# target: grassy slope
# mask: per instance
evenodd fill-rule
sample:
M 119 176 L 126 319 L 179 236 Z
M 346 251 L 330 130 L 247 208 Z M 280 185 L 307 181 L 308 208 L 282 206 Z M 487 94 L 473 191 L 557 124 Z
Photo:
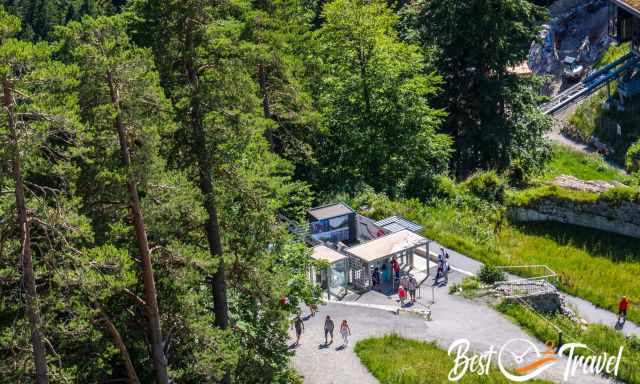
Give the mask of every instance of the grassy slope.
M 364 213 L 380 219 L 397 213 L 423 225 L 426 236 L 482 262 L 503 265 L 546 264 L 560 275 L 559 287 L 569 293 L 583 298 L 609 310 L 616 311 L 618 298 L 624 294 L 640 302 L 640 285 L 637 280 L 640 275 L 640 250 L 637 239 L 614 235 L 600 231 L 560 224 L 546 223 L 517 226 L 500 219 L 500 210 L 493 208 L 469 208 L 468 204 L 458 204 L 447 202 L 429 205 L 414 201 L 391 201 L 379 197 L 352 202 L 353 206 L 369 205 L 374 210 Z M 550 164 L 546 175 L 571 174 L 584 179 L 597 179 L 620 180 L 618 174 L 580 154 L 560 150 L 555 152 L 554 159 Z M 514 198 L 522 201 L 547 195 L 553 195 L 581 201 L 596 201 L 599 195 L 588 193 L 579 193 L 549 186 L 543 186 L 519 192 Z M 632 307 L 629 318 L 640 324 L 640 307 Z M 612 200 L 617 199 L 617 193 L 605 198 Z
M 598 353 L 606 352 L 610 355 L 617 355 L 620 346 L 624 346 L 623 357 L 618 377 L 628 383 L 633 384 L 640 384 L 640 371 L 637 367 L 640 362 L 640 337 L 634 340 L 625 338 L 622 334 L 609 327 L 596 324 L 588 326 L 586 330 L 582 330 L 569 320 L 558 316 L 547 319 L 563 330 L 564 342 L 582 342 Z M 497 309 L 508 316 L 534 336 L 544 342 L 557 339 L 557 332 L 548 322 L 533 314 L 528 310 L 518 305 L 508 304 L 500 304 Z
M 505 222 L 499 225 L 495 224 L 490 212 L 482 212 L 449 203 L 443 203 L 433 206 L 414 201 L 391 201 L 381 199 L 367 202 L 374 209 L 365 214 L 378 218 L 399 214 L 424 226 L 424 235 L 447 246 L 482 262 L 500 265 L 546 264 L 559 274 L 559 287 L 566 292 L 583 298 L 599 306 L 615 311 L 619 297 L 624 294 L 640 303 L 640 285 L 637 280 L 640 275 L 640 250 L 637 239 L 611 235 L 600 231 L 560 224 L 546 223 L 535 226 L 515 226 Z M 640 324 L 640 308 L 632 306 L 629 319 Z
M 401 338 L 395 335 L 390 335 L 380 338 L 370 338 L 358 342 L 355 348 L 356 353 L 367 368 L 382 384 L 440 384 L 448 382 L 447 378 L 450 370 L 453 366 L 453 359 L 443 350 L 433 343 L 429 343 Z M 469 373 L 458 382 L 462 384 L 506 384 L 510 382 L 494 368 L 488 376 L 481 376 Z M 535 380 L 529 382 L 541 384 L 547 382 Z
M 582 180 L 592 180 L 615 181 L 624 183 L 628 180 L 628 176 L 609 165 L 598 154 L 587 155 L 564 146 L 557 145 L 553 147 L 553 156 L 547 167 L 547 170 L 544 174 L 543 180 L 551 180 L 560 175 L 572 175 Z

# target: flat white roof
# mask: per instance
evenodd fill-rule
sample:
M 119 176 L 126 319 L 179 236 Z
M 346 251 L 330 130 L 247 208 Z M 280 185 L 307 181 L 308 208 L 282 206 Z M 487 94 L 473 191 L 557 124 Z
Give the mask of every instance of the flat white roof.
M 324 245 L 318 245 L 313 247 L 312 257 L 317 260 L 323 260 L 332 263 L 342 260 L 346 258 L 346 256 L 333 249 L 330 248 Z
M 349 207 L 343 203 L 337 203 L 324 206 L 312 208 L 308 212 L 311 216 L 317 220 L 329 219 L 332 218 L 352 213 L 355 212 Z
M 375 239 L 359 245 L 346 249 L 346 252 L 363 260 L 369 262 L 376 260 L 419 245 L 423 245 L 427 243 L 427 239 L 407 229 L 404 229 L 397 232 L 381 237 Z

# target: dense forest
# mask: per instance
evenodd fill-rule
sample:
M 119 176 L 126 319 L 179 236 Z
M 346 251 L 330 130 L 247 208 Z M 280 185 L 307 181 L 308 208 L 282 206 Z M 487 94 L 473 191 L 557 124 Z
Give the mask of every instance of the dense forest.
M 540 172 L 551 152 L 542 137 L 552 123 L 537 110 L 539 78 L 517 76 L 508 69 L 524 61 L 547 11 L 526 0 L 421 0 L 397 2 L 350 0 L 120 0 L 5 0 L 0 15 L 0 64 L 3 108 L 0 140 L 0 383 L 150 383 L 275 383 L 295 382 L 288 365 L 287 334 L 289 319 L 300 303 L 318 301 L 318 292 L 307 282 L 308 250 L 288 234 L 278 215 L 302 221 L 307 208 L 337 194 L 373 190 L 396 198 L 432 199 L 452 182 L 478 170 L 495 169 L 517 179 Z

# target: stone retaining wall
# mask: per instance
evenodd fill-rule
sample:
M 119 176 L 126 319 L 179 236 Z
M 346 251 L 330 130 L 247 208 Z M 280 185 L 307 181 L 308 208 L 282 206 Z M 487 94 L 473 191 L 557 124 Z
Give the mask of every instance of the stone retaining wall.
M 586 203 L 548 198 L 532 202 L 527 207 L 514 207 L 509 210 L 509 217 L 516 222 L 529 222 L 552 221 L 576 225 L 610 232 L 633 237 L 640 238 L 640 204 L 631 202 L 609 203 L 602 201 L 598 201 L 594 203 Z

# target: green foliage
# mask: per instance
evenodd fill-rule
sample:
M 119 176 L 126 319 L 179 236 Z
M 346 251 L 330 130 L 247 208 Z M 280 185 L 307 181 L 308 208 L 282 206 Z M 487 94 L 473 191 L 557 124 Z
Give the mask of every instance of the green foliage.
M 486 284 L 493 284 L 499 281 L 503 281 L 505 278 L 504 272 L 500 269 L 495 266 L 488 264 L 482 265 L 482 267 L 478 275 L 480 281 Z
M 363 183 L 396 196 L 407 191 L 424 198 L 423 189 L 430 179 L 446 170 L 450 152 L 450 138 L 435 132 L 444 114 L 428 104 L 439 88 L 442 79 L 424 66 L 424 59 L 417 46 L 401 42 L 394 29 L 396 18 L 384 1 L 365 2 L 358 0 L 336 0 L 325 5 L 323 14 L 324 24 L 314 34 L 314 43 L 318 53 L 311 64 L 318 69 L 316 102 L 322 115 L 325 130 L 315 145 L 320 166 L 317 185 L 326 190 L 356 191 Z
M 503 202 L 505 197 L 506 183 L 495 171 L 486 171 L 484 172 L 478 172 L 469 177 L 464 183 L 471 193 L 482 199 L 492 202 Z
M 430 343 L 402 338 L 397 335 L 387 335 L 379 338 L 370 338 L 359 341 L 356 345 L 355 352 L 370 372 L 383 384 L 439 384 L 448 381 L 447 377 L 454 364 L 453 357 L 449 356 L 446 351 L 441 349 L 435 342 Z M 510 382 L 495 368 L 490 371 L 489 375 L 479 375 L 475 373 L 468 373 L 459 381 L 460 383 L 505 384 Z M 546 382 L 532 379 L 531 383 L 542 384 Z
M 594 64 L 594 68 L 600 68 L 605 66 L 615 61 L 620 58 L 629 53 L 630 49 L 630 44 L 631 43 L 627 42 L 622 44 L 611 44 L 605 52 Z
M 24 39 L 37 41 L 42 40 L 48 40 L 52 31 L 56 25 L 63 25 L 72 20 L 77 20 L 85 15 L 95 16 L 115 12 L 122 6 L 125 0 L 109 0 L 105 1 L 97 0 L 59 0 L 55 1 L 45 0 L 22 0 L 18 1 L 10 0 L 5 0 L 1 3 L 7 8 L 7 10 L 21 18 L 24 28 L 20 33 L 19 37 Z
M 628 148 L 626 156 L 626 161 L 625 165 L 628 172 L 633 173 L 640 172 L 640 139 L 633 144 Z
M 463 297 L 471 299 L 481 296 L 484 293 L 486 293 L 485 286 L 479 278 L 475 276 L 471 276 L 464 279 L 461 283 L 452 285 L 449 289 L 449 294 L 461 294 Z
M 637 369 L 637 363 L 640 359 L 640 349 L 636 344 L 637 337 L 626 338 L 622 333 L 602 324 L 590 324 L 584 330 L 580 325 L 573 322 L 568 318 L 561 315 L 545 316 L 536 313 L 532 314 L 531 310 L 516 304 L 509 304 L 504 302 L 497 306 L 498 310 L 510 317 L 517 323 L 541 341 L 546 342 L 550 340 L 556 342 L 558 337 L 558 331 L 550 324 L 554 324 L 562 330 L 564 342 L 574 342 L 586 344 L 591 350 L 587 351 L 580 349 L 575 350 L 577 354 L 589 356 L 595 353 L 606 353 L 610 356 L 617 356 L 620 347 L 624 347 L 619 372 L 617 378 L 627 383 L 634 384 L 640 383 L 640 374 Z
M 585 102 L 579 104 L 573 114 L 569 119 L 569 123 L 573 126 L 577 128 L 577 132 L 582 139 L 586 140 L 595 134 L 598 126 L 600 116 L 603 114 L 603 105 L 607 98 L 607 90 L 600 90 L 587 99 Z
M 542 22 L 547 16 L 546 10 L 525 0 L 472 0 L 468 1 L 448 0 L 424 0 L 411 3 L 406 7 L 415 7 L 416 12 L 406 12 L 414 21 L 414 27 L 425 52 L 435 53 L 436 58 L 432 60 L 446 81 L 443 93 L 438 101 L 449 113 L 443 130 L 452 135 L 456 144 L 455 161 L 457 175 L 464 176 L 477 169 L 497 168 L 501 170 L 506 169 L 515 161 L 528 173 L 538 173 L 549 158 L 549 148 L 542 135 L 551 128 L 551 120 L 537 109 L 539 87 L 542 79 L 517 76 L 509 72 L 509 68 L 526 61 L 531 41 L 535 40 Z
M 602 193 L 589 192 L 585 191 L 578 191 L 554 185 L 542 185 L 544 186 L 530 188 L 518 191 L 511 191 L 508 195 L 508 204 L 512 206 L 527 206 L 546 199 L 563 200 L 571 202 L 588 204 L 600 201 L 616 205 L 625 202 L 636 202 L 640 197 L 640 192 L 637 187 L 619 186 L 611 188 Z

